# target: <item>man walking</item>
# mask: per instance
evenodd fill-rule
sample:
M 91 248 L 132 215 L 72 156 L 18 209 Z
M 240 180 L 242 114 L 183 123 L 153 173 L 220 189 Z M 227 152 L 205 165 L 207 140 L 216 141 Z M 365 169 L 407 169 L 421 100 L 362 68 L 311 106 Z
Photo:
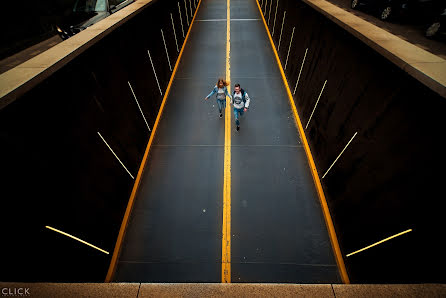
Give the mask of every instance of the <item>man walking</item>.
M 236 129 L 238 132 L 240 128 L 239 113 L 241 117 L 242 116 L 244 112 L 248 110 L 250 102 L 250 97 L 249 99 L 248 93 L 241 89 L 240 84 L 235 84 L 234 88 L 233 97 L 230 103 L 233 104 L 234 108 L 235 121 L 236 125 Z

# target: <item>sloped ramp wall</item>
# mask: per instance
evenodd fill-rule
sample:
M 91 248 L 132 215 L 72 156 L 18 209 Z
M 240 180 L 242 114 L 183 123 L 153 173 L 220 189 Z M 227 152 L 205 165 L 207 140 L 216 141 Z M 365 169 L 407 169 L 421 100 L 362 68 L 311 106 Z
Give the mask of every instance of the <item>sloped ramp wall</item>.
M 276 47 L 301 120 L 305 130 L 329 206 L 349 274 L 352 282 L 445 282 L 442 270 L 445 264 L 441 248 L 434 243 L 441 240 L 444 224 L 441 216 L 445 206 L 442 190 L 445 160 L 442 138 L 446 127 L 443 114 L 446 109 L 446 99 L 442 97 L 409 75 L 358 39 L 302 1 L 294 0 L 266 1 L 259 0 L 260 4 Z M 413 232 L 351 257 L 345 255 L 407 229 L 413 229 Z M 321 179 L 354 135 L 353 140 L 327 174 Z
M 30 91 L 0 110 L 1 217 L 2 247 L 0 281 L 91 281 L 104 282 L 126 206 L 135 180 L 141 161 L 165 91 L 177 59 L 182 45 L 198 1 L 153 0 L 137 15 L 92 46 Z M 49 230 L 44 226 L 50 226 L 73 235 L 109 252 L 109 255 Z M 107 146 L 104 139 L 126 168 L 122 166 Z M 147 126 L 140 112 L 135 96 L 147 121 Z M 170 67 L 167 59 L 166 48 L 170 59 Z M 153 68 L 149 57 L 148 50 L 153 62 Z M 166 43 L 165 49 L 161 29 Z

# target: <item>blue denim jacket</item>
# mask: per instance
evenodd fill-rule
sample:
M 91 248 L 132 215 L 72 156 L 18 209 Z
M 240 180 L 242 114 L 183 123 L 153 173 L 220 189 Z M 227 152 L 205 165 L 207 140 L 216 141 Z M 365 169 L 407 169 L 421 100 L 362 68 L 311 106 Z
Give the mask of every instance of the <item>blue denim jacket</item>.
M 212 91 L 207 97 L 208 98 L 209 98 L 218 91 L 218 86 L 216 85 Z M 226 86 L 224 86 L 223 89 L 225 93 L 225 95 L 232 99 L 232 96 L 229 94 Z

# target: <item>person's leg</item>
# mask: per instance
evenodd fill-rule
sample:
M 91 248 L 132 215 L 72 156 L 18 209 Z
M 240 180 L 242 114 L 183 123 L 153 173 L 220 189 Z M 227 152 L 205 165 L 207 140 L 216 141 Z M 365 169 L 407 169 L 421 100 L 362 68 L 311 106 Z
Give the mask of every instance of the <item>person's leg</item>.
M 217 99 L 218 109 L 219 107 L 219 112 L 221 115 L 222 111 L 222 104 L 221 100 Z
M 234 108 L 234 112 L 235 122 L 237 126 L 239 125 L 239 121 L 238 110 L 237 108 Z
M 236 108 L 234 108 L 235 121 L 236 125 L 236 129 L 238 132 L 240 128 L 239 115 L 238 115 L 241 110 Z
M 217 99 L 218 104 L 219 108 L 219 117 L 222 118 L 223 114 L 222 115 L 222 110 L 224 110 L 226 105 L 226 100 L 221 100 Z

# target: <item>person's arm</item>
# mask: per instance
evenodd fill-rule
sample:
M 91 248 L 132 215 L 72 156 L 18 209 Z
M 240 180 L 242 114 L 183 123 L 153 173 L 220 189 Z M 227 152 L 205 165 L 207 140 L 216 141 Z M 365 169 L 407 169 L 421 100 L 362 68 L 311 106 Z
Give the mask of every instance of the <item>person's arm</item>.
M 245 109 L 248 109 L 249 108 L 250 100 L 248 93 L 245 92 L 245 101 L 246 99 L 245 105 Z
M 209 99 L 212 95 L 216 93 L 218 89 L 217 90 L 217 86 L 216 85 L 209 95 L 206 96 L 205 100 Z
M 229 97 L 231 101 L 230 101 L 232 104 L 232 97 L 229 93 L 227 88 L 225 86 L 225 92 L 226 96 L 228 96 Z

